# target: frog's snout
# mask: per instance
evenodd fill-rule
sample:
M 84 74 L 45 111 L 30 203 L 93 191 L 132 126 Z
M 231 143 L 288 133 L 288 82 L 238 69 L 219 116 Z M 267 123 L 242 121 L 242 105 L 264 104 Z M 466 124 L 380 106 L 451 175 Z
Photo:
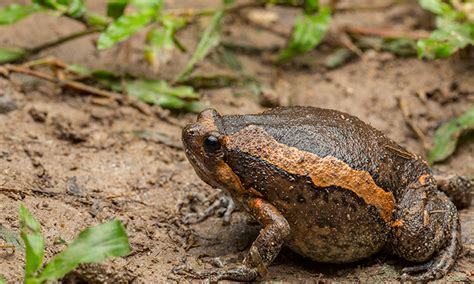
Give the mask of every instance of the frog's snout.
M 182 141 L 185 149 L 189 149 L 192 148 L 192 145 L 195 145 L 196 141 L 196 136 L 198 132 L 195 126 L 196 125 L 190 124 L 186 126 L 185 126 L 182 131 Z

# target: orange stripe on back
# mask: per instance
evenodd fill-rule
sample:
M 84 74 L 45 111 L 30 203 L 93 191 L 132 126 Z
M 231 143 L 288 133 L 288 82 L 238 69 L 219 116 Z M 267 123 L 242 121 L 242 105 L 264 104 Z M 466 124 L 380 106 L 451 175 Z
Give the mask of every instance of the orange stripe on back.
M 335 186 L 349 190 L 353 192 L 363 199 L 367 204 L 375 206 L 378 210 L 382 218 L 387 222 L 391 220 L 395 207 L 395 202 L 393 194 L 385 191 L 377 185 L 370 174 L 366 171 L 352 169 L 348 164 L 332 156 L 328 156 L 323 158 L 309 152 L 304 151 L 282 144 L 277 141 L 262 128 L 255 126 L 249 126 L 226 138 L 226 146 L 230 149 L 235 148 L 266 161 L 275 166 L 291 174 L 306 176 L 310 177 L 314 185 L 318 187 L 324 187 Z

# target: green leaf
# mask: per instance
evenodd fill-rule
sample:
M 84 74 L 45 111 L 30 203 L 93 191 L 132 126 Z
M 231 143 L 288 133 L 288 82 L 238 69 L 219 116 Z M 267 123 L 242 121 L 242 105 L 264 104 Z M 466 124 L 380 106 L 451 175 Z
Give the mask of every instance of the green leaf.
M 110 23 L 109 19 L 101 15 L 87 11 L 86 10 L 85 17 L 88 25 L 99 27 L 105 27 Z
M 41 6 L 55 10 L 61 9 L 60 8 L 65 5 L 59 4 L 57 0 L 33 0 L 31 1 L 35 4 L 41 5 Z
M 6 282 L 5 278 L 4 277 L 0 275 L 0 284 L 5 284 Z
M 304 3 L 304 9 L 306 13 L 313 13 L 317 11 L 318 11 L 320 4 L 319 5 L 319 0 L 305 0 Z
M 179 75 L 176 77 L 175 81 L 179 82 L 187 79 L 187 78 L 197 63 L 205 58 L 213 48 L 219 44 L 220 39 L 221 25 L 221 21 L 224 16 L 224 11 L 220 10 L 213 14 L 210 24 L 206 28 L 201 38 L 193 55 Z
M 452 120 L 438 128 L 435 134 L 435 145 L 428 155 L 428 160 L 430 164 L 444 160 L 454 153 L 458 140 L 462 133 L 474 129 L 474 107 L 471 107 L 468 111 L 461 116 Z
M 382 42 L 381 49 L 384 50 L 388 51 L 398 56 L 404 56 L 402 57 L 412 56 L 417 54 L 417 47 L 416 43 L 417 42 L 412 39 L 403 38 L 400 38 L 396 39 L 386 39 Z
M 73 270 L 77 265 L 87 263 L 99 263 L 103 261 L 108 257 L 114 257 L 125 256 L 131 251 L 126 230 L 118 220 L 115 220 L 110 222 L 93 227 L 88 228 L 81 232 L 77 238 L 62 252 L 53 257 L 38 277 L 39 281 L 54 280 L 61 278 L 67 273 Z
M 161 27 L 153 29 L 147 34 L 147 43 L 145 46 L 145 57 L 150 64 L 154 64 L 158 55 L 163 49 L 170 50 L 177 47 L 183 51 L 183 48 L 179 42 L 176 37 L 176 32 L 187 24 L 186 19 L 180 17 L 170 16 L 166 15 L 168 16 L 164 16 L 160 19 Z
M 28 54 L 27 50 L 16 48 L 0 48 L 0 64 L 11 62 L 18 60 L 22 58 Z
M 129 36 L 138 31 L 145 26 L 150 22 L 152 18 L 152 14 L 144 14 L 138 13 L 136 14 L 120 16 L 117 20 L 113 22 L 107 27 L 106 31 L 101 34 L 98 40 L 98 44 L 97 45 L 98 49 L 104 49 L 112 47 L 115 44 L 128 38 Z
M 19 213 L 20 217 L 20 228 L 21 232 L 20 235 L 24 242 L 26 251 L 25 279 L 33 277 L 34 275 L 42 265 L 44 254 L 44 240 L 42 236 L 40 231 L 41 227 L 39 223 L 32 215 L 27 208 L 22 205 L 21 204 Z
M 207 75 L 203 76 L 199 75 L 198 76 L 190 77 L 185 81 L 183 83 L 187 85 L 192 86 L 197 89 L 210 89 L 223 88 L 236 85 L 240 83 L 239 78 L 234 76 L 221 74 L 216 74 L 212 75 Z
M 451 5 L 440 0 L 419 0 L 421 7 L 433 13 L 441 16 L 447 19 L 451 19 L 452 20 L 462 18 L 463 16 L 462 12 L 455 10 Z
M 279 56 L 279 61 L 285 61 L 297 55 L 310 51 L 318 45 L 328 30 L 331 19 L 330 9 L 327 7 L 322 7 L 318 13 L 313 15 L 309 14 L 301 14 L 296 20 L 292 35 L 287 45 L 287 47 Z
M 70 16 L 75 18 L 83 16 L 87 10 L 85 4 L 85 0 L 33 0 L 32 2 L 44 8 L 50 9 L 58 11 L 62 14 L 66 14 Z
M 86 11 L 85 0 L 68 0 L 67 14 L 75 18 L 80 17 L 85 14 Z
M 448 19 L 437 17 L 437 25 L 438 29 L 433 32 L 428 39 L 419 40 L 417 43 L 417 50 L 419 57 L 425 57 L 431 59 L 443 58 L 449 56 L 470 44 L 474 44 L 474 24 L 470 23 L 459 23 Z
M 128 0 L 109 0 L 107 4 L 107 16 L 112 18 L 116 19 L 123 15 L 124 12 L 129 2 Z
M 142 1 L 135 0 L 131 2 L 138 7 L 138 12 L 128 15 L 123 15 L 110 24 L 104 32 L 100 36 L 97 44 L 99 49 L 104 49 L 109 48 L 119 42 L 124 40 L 150 23 L 156 15 L 158 15 L 161 8 L 161 1 L 140 0 Z
M 133 96 L 147 103 L 152 104 L 159 105 L 164 108 L 183 110 L 188 110 L 192 104 L 191 100 L 197 100 L 200 96 L 194 92 L 193 88 L 187 86 L 173 87 L 169 86 L 166 81 L 150 80 L 131 80 L 127 82 L 127 91 L 128 95 Z
M 82 65 L 76 64 L 70 64 L 66 66 L 66 70 L 70 72 L 74 73 L 80 76 L 87 77 L 91 76 L 93 72 L 92 70 Z
M 29 16 L 34 13 L 43 10 L 37 5 L 23 5 L 11 4 L 2 9 L 0 9 L 0 25 L 7 25 L 12 24 Z

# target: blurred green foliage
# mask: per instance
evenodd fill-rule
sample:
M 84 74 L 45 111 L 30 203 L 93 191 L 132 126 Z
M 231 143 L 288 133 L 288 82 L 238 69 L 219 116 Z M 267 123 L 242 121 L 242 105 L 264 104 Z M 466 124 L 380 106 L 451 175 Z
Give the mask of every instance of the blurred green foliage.
M 455 118 L 439 127 L 436 131 L 435 136 L 435 144 L 433 148 L 428 155 L 428 160 L 430 164 L 442 161 L 446 159 L 454 153 L 456 146 L 461 135 L 466 132 L 474 130 L 474 107 L 471 107 L 469 110 L 459 117 Z
M 458 51 L 458 50 L 474 44 L 474 22 L 471 20 L 474 19 L 474 10 L 455 9 L 455 7 L 447 3 L 440 0 L 420 0 L 419 3 L 425 9 L 435 14 L 436 14 L 436 30 L 432 32 L 431 36 L 427 39 L 419 40 L 417 44 L 417 50 L 419 57 L 424 57 L 430 59 L 434 59 L 447 57 Z M 458 5 L 468 5 L 469 3 L 464 4 L 460 3 Z
M 232 10 L 241 7 L 233 0 L 223 0 L 221 7 L 177 12 L 166 10 L 164 0 L 108 0 L 106 15 L 96 14 L 88 10 L 84 0 L 32 0 L 28 5 L 11 4 L 0 9 L 0 25 L 7 25 L 15 23 L 36 12 L 45 12 L 58 16 L 65 16 L 81 22 L 92 32 L 101 32 L 96 45 L 99 50 L 108 49 L 126 40 L 138 32 L 145 30 L 144 45 L 144 57 L 149 64 L 156 65 L 163 51 L 177 49 L 185 53 L 189 49 L 180 42 L 178 33 L 192 23 L 199 17 L 208 16 L 212 17 L 200 36 L 198 43 L 183 68 L 174 79 L 167 82 L 160 80 L 152 81 L 139 78 L 136 83 L 132 77 L 125 80 L 127 87 L 123 89 L 123 78 L 103 71 L 94 71 L 87 75 L 106 87 L 118 92 L 124 92 L 137 97 L 145 102 L 176 110 L 197 111 L 201 105 L 195 102 L 198 98 L 196 94 L 191 97 L 181 95 L 177 92 L 165 92 L 163 88 L 155 88 L 166 83 L 166 89 L 184 90 L 179 85 L 196 82 L 188 79 L 196 66 L 218 46 L 224 47 L 217 50 L 227 65 L 241 75 L 245 73 L 239 61 L 221 42 L 221 34 L 225 16 Z M 428 39 L 419 40 L 416 44 L 413 40 L 398 38 L 381 41 L 378 45 L 380 50 L 386 50 L 400 56 L 412 56 L 416 49 L 419 56 L 431 59 L 446 57 L 465 47 L 474 43 L 474 16 L 472 10 L 463 8 L 464 2 L 457 1 L 457 5 L 440 0 L 419 0 L 420 6 L 436 15 L 436 29 Z M 331 23 L 331 11 L 329 7 L 321 5 L 320 0 L 258 0 L 246 4 L 255 7 L 264 7 L 268 5 L 278 5 L 295 8 L 299 10 L 285 48 L 279 53 L 278 62 L 286 61 L 315 48 L 325 38 Z M 38 51 L 38 48 L 0 48 L 0 64 L 22 60 Z M 324 63 L 330 69 L 341 65 L 351 58 L 351 51 L 346 48 L 333 53 Z M 226 80 L 221 81 L 211 85 L 218 85 Z M 151 92 L 156 92 L 152 97 Z

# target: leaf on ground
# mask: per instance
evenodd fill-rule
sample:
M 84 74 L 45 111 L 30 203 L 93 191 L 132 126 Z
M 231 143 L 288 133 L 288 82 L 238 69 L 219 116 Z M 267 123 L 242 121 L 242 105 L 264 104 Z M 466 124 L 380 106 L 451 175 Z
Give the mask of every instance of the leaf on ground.
M 314 14 L 304 14 L 297 16 L 291 37 L 287 45 L 286 49 L 281 52 L 278 61 L 284 61 L 290 59 L 297 55 L 310 51 L 318 45 L 328 30 L 331 20 L 331 15 L 329 7 L 321 7 L 318 13 Z
M 38 277 L 38 281 L 43 281 L 48 280 L 52 281 L 61 278 L 67 273 L 73 270 L 77 265 L 87 263 L 99 263 L 103 261 L 108 257 L 117 257 L 124 256 L 130 253 L 131 249 L 129 243 L 127 233 L 123 225 L 117 219 L 110 222 L 85 229 L 79 235 L 66 249 L 52 258 Z
M 388 51 L 398 56 L 404 57 L 413 56 L 417 54 L 417 48 L 416 43 L 417 42 L 412 39 L 403 38 L 400 38 L 396 39 L 386 39 L 382 42 L 381 49 L 385 51 Z
M 20 59 L 27 55 L 28 53 L 26 50 L 17 48 L 0 48 L 0 64 L 12 62 Z
M 42 265 L 44 254 L 44 240 L 41 234 L 41 227 L 39 223 L 25 206 L 21 205 L 19 209 L 21 238 L 23 239 L 25 246 L 26 253 L 25 274 L 25 280 L 34 276 L 34 275 Z
M 168 85 L 167 81 L 153 80 L 131 80 L 127 82 L 127 91 L 128 95 L 136 97 L 142 101 L 151 104 L 158 105 L 164 108 L 177 110 L 194 111 L 198 110 L 199 106 L 195 101 L 195 100 L 199 99 L 199 95 L 195 93 L 193 87 L 185 86 L 173 87 Z
M 428 155 L 428 160 L 430 164 L 444 160 L 454 153 L 455 149 L 460 136 L 465 132 L 474 129 L 474 106 L 461 116 L 450 121 L 437 129 L 435 135 L 435 145 Z
M 0 224 L 0 238 L 4 240 L 6 243 L 14 245 L 16 249 L 20 251 L 24 251 L 24 248 L 20 239 L 18 235 L 12 231 Z
M 183 149 L 183 147 L 181 141 L 167 134 L 162 132 L 152 131 L 138 130 L 134 130 L 136 131 L 132 131 L 133 134 L 139 137 L 148 141 L 151 141 L 163 144 L 176 149 Z
M 196 89 L 208 89 L 223 88 L 236 85 L 240 82 L 239 78 L 235 76 L 219 74 L 214 75 L 207 75 L 205 76 L 199 75 L 191 77 L 184 81 L 183 80 L 183 84 L 190 86 Z
M 238 57 L 229 49 L 228 48 L 224 48 L 220 54 L 221 56 L 221 61 L 227 65 L 227 66 L 233 70 L 237 71 L 241 71 L 242 69 L 242 64 Z
M 349 49 L 345 48 L 340 48 L 328 55 L 324 62 L 324 64 L 327 68 L 332 69 L 336 68 L 344 64 L 352 57 L 353 53 Z
M 175 81 L 180 82 L 186 80 L 189 75 L 197 63 L 205 58 L 213 48 L 219 44 L 220 39 L 221 25 L 221 21 L 225 13 L 221 10 L 220 10 L 213 14 L 210 24 L 206 28 L 198 44 L 196 49 L 191 58 L 186 65 L 179 75 L 176 77 Z
M 38 12 L 42 10 L 41 6 L 35 5 L 25 5 L 11 4 L 0 10 L 0 25 L 7 25 L 12 24 L 25 18 L 36 12 Z

